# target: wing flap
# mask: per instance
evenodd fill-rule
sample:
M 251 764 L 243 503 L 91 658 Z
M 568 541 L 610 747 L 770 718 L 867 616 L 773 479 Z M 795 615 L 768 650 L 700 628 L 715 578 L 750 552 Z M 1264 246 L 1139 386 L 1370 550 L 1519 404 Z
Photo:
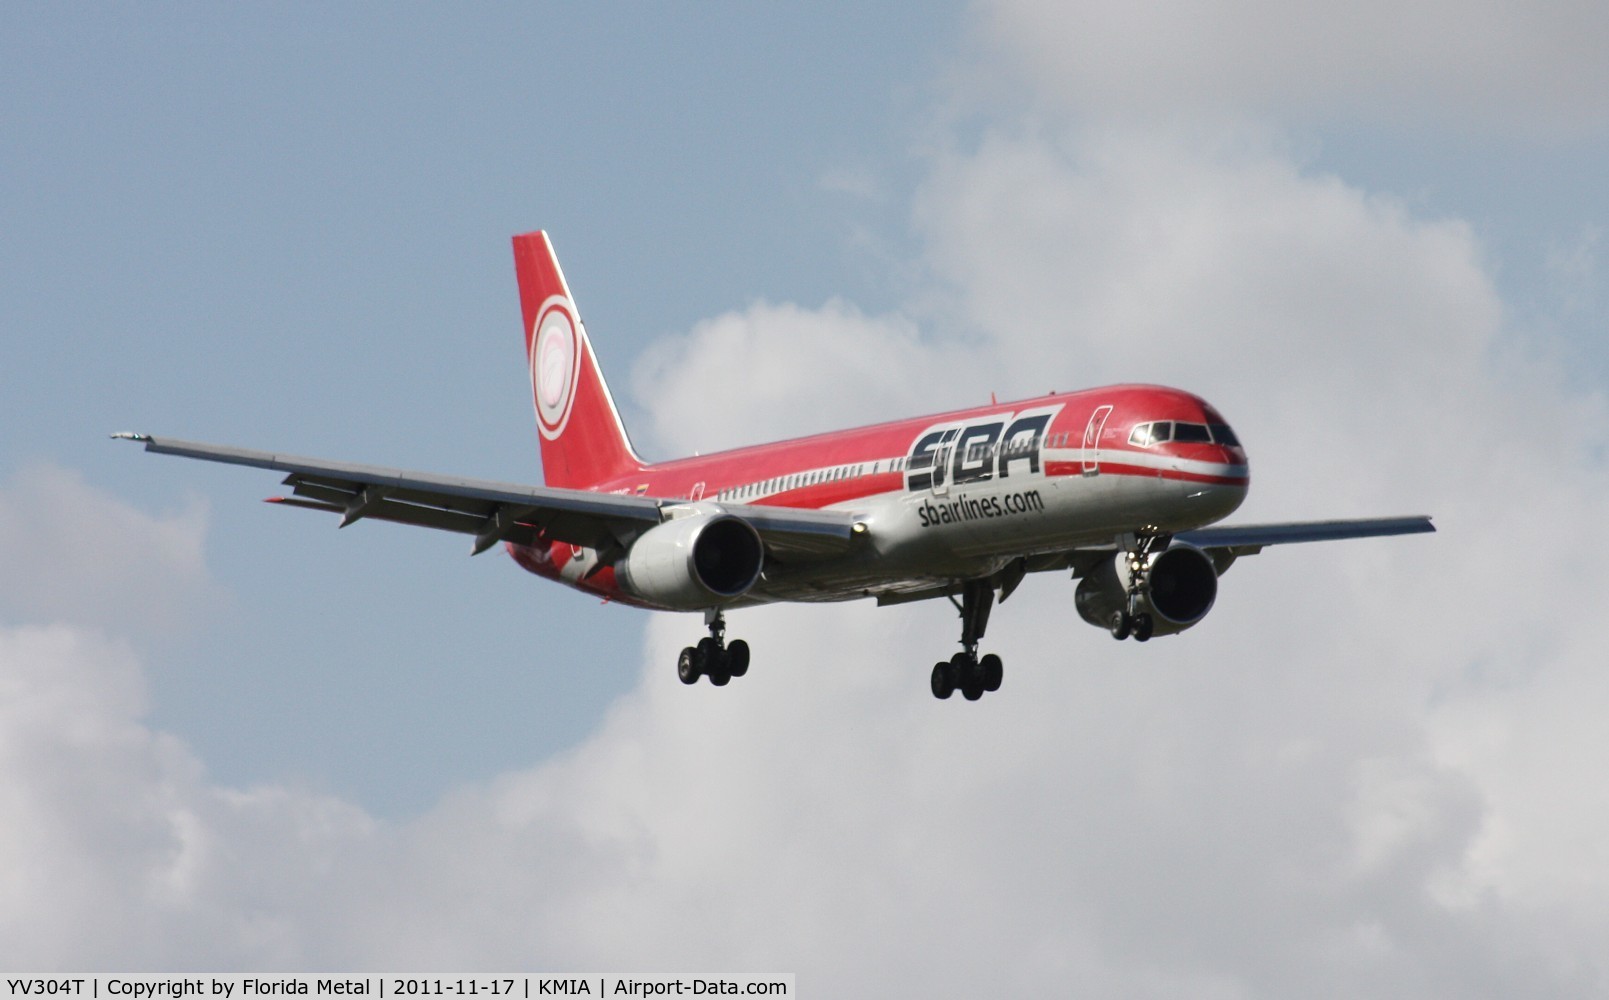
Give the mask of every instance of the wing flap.
M 386 501 L 364 515 L 365 519 L 370 519 L 465 534 L 480 535 L 484 522 L 443 509 Z M 268 502 L 286 506 L 343 514 L 347 508 L 346 504 L 299 497 L 271 497 Z M 495 540 L 512 541 L 521 544 L 530 544 L 537 537 L 538 529 L 529 525 L 515 523 L 506 527 Z

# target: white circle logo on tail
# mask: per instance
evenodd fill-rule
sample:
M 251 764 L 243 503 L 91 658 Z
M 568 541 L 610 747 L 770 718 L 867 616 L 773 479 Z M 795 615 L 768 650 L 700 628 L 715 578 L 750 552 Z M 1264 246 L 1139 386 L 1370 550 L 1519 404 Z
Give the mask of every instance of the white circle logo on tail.
M 552 296 L 542 304 L 536 321 L 530 358 L 532 383 L 540 432 L 548 439 L 555 439 L 564 431 L 572 406 L 580 365 L 580 341 L 570 302 L 564 296 Z

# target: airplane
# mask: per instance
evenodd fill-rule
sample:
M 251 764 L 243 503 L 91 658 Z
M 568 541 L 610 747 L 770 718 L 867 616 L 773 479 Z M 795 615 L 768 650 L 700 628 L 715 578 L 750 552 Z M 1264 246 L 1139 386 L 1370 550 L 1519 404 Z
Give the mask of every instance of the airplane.
M 931 668 L 930 693 L 943 700 L 959 690 L 969 702 L 1001 687 L 1001 657 L 978 652 L 995 602 L 1004 602 L 1030 573 L 1062 572 L 1077 580 L 1072 603 L 1079 617 L 1121 640 L 1178 634 L 1199 624 L 1216 603 L 1219 577 L 1238 559 L 1271 545 L 1434 532 L 1430 516 L 1234 525 L 1216 524 L 1239 508 L 1251 484 L 1246 450 L 1220 412 L 1195 394 L 1156 385 L 1117 385 L 965 409 L 669 461 L 646 463 L 629 440 L 546 232 L 512 238 L 545 486 L 509 484 L 315 459 L 130 433 L 115 434 L 154 452 L 284 472 L 292 494 L 268 502 L 338 514 L 341 528 L 368 518 L 472 535 L 472 555 L 502 544 L 520 568 L 609 601 L 650 609 L 702 613 L 708 635 L 680 651 L 675 669 L 682 683 L 723 686 L 749 670 L 748 643 L 726 638 L 726 612 L 763 603 L 874 600 L 879 606 L 948 598 L 961 617 L 960 651 Z

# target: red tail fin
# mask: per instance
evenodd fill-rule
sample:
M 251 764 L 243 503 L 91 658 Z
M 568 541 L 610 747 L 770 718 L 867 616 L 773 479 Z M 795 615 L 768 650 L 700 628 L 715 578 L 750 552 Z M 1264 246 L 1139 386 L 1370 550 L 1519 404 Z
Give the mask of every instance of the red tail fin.
M 513 243 L 545 482 L 551 486 L 586 489 L 643 469 L 643 464 L 634 452 L 608 390 L 545 231 L 515 236 Z

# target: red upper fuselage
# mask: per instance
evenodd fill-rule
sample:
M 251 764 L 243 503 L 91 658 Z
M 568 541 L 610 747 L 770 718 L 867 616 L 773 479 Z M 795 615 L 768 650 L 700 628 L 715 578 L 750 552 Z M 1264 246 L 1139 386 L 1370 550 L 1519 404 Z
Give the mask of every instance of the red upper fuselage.
M 1234 437 L 1214 442 L 1208 428 L 1228 428 L 1227 422 L 1209 403 L 1188 392 L 1155 385 L 1118 385 L 947 412 L 653 464 L 627 476 L 593 484 L 595 490 L 693 499 L 716 498 L 745 487 L 766 486 L 744 502 L 819 509 L 902 489 L 906 483 L 901 460 L 908 460 L 921 430 L 941 424 L 965 425 L 999 414 L 1051 409 L 1057 410 L 1044 435 L 1045 477 L 1084 475 L 1088 461 L 1097 461 L 1102 475 L 1133 475 L 1243 487 L 1250 485 L 1246 454 Z M 1200 429 L 1159 441 L 1133 441 L 1136 426 L 1166 421 Z M 1106 405 L 1112 407 L 1095 440 L 1085 441 L 1094 413 Z M 852 467 L 854 474 L 838 478 L 817 478 L 825 471 Z M 1098 456 L 1083 455 L 1093 447 Z

